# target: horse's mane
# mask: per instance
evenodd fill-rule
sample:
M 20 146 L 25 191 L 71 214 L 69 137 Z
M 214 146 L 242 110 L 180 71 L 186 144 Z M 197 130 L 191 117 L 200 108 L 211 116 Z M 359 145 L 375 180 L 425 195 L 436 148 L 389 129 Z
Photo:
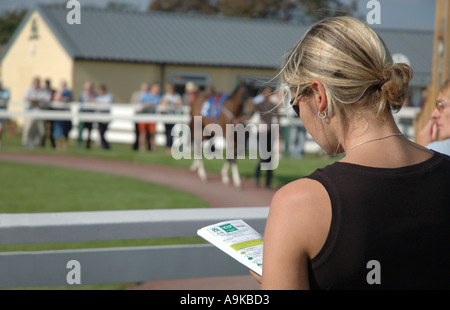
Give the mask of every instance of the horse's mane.
M 242 87 L 246 85 L 242 83 L 239 83 L 234 89 L 230 95 L 230 97 L 234 97 L 240 89 Z

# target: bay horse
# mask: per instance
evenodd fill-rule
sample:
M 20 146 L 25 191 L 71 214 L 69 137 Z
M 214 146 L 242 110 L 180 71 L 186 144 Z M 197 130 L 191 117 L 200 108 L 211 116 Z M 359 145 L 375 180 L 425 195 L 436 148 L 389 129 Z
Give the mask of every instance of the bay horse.
M 203 134 L 204 128 L 210 124 L 216 124 L 220 126 L 223 137 L 228 147 L 232 147 L 236 151 L 236 141 L 226 141 L 227 134 L 227 124 L 235 125 L 239 123 L 242 123 L 251 117 L 247 107 L 252 106 L 249 102 L 252 97 L 253 86 L 250 84 L 240 83 L 229 96 L 226 94 L 216 94 L 211 87 L 200 93 L 191 106 L 191 130 L 195 129 L 194 122 L 194 117 L 201 116 L 202 122 L 202 135 L 201 144 L 196 147 L 203 147 L 203 142 L 209 138 Z M 229 174 L 230 168 L 234 186 L 239 189 L 242 185 L 238 168 L 235 156 L 231 159 L 226 159 L 221 169 L 221 179 L 224 184 L 229 184 Z M 207 177 L 203 163 L 203 159 L 195 159 L 190 169 L 197 172 L 201 180 L 207 182 Z M 209 101 L 213 105 L 215 101 L 220 107 L 219 112 L 212 112 L 212 116 L 205 116 L 205 104 Z M 215 131 L 215 137 L 220 138 Z M 199 141 L 192 141 L 195 143 L 199 143 Z

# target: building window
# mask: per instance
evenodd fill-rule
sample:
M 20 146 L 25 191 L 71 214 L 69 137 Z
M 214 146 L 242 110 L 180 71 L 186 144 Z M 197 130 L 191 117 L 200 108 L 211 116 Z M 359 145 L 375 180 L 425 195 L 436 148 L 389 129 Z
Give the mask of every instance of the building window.
M 31 40 L 35 40 L 39 38 L 38 32 L 38 28 L 36 19 L 33 19 L 31 22 L 31 33 L 29 39 Z
M 267 86 L 274 88 L 277 88 L 279 85 L 279 81 L 278 79 L 274 79 L 273 76 L 259 75 L 244 75 L 242 80 L 246 83 L 254 83 L 255 87 L 259 88 Z
M 192 82 L 201 87 L 205 87 L 209 85 L 210 83 L 210 78 L 208 75 L 204 74 L 195 73 L 177 72 L 172 72 L 170 73 L 169 74 L 169 83 L 178 86 L 183 86 L 187 84 L 185 83 Z

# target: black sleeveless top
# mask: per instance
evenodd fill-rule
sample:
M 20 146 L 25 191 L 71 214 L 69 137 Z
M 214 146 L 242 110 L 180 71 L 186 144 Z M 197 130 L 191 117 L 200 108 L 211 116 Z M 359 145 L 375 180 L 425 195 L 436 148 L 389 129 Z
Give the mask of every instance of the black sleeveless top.
M 309 273 L 311 289 L 450 289 L 450 157 L 436 152 L 430 159 L 415 165 L 393 169 L 368 167 L 353 164 L 337 162 L 313 173 L 308 178 L 319 181 L 328 192 L 332 206 L 332 217 L 330 231 L 323 248 L 309 263 Z

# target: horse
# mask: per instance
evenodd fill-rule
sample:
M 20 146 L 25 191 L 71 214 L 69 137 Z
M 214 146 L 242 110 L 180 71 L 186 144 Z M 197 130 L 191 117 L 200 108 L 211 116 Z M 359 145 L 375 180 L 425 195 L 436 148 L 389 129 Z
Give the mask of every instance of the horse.
M 226 94 L 216 94 L 212 88 L 208 88 L 204 91 L 198 94 L 198 96 L 191 106 L 191 129 L 195 128 L 194 123 L 194 119 L 197 115 L 202 117 L 202 135 L 201 144 L 209 137 L 203 135 L 203 131 L 206 126 L 210 124 L 217 124 L 222 129 L 220 133 L 227 137 L 227 124 L 235 125 L 241 123 L 250 118 L 249 113 L 244 113 L 247 107 L 251 106 L 250 101 L 254 92 L 252 84 L 240 83 L 229 96 Z M 231 159 L 226 159 L 221 169 L 221 179 L 224 184 L 229 184 L 229 172 L 231 168 L 232 179 L 235 187 L 240 189 L 242 185 L 235 156 Z M 195 159 L 190 169 L 195 172 L 196 171 L 203 182 L 208 181 L 202 159 Z M 210 99 L 210 105 L 216 102 L 220 108 L 219 112 L 213 112 L 211 116 L 205 116 L 205 105 Z M 231 141 L 226 141 L 228 147 L 232 147 L 236 154 L 236 149 L 237 145 L 235 140 Z M 192 143 L 200 143 L 200 141 L 195 141 Z M 197 145 L 198 150 L 202 145 Z M 217 132 L 214 133 L 217 137 Z

